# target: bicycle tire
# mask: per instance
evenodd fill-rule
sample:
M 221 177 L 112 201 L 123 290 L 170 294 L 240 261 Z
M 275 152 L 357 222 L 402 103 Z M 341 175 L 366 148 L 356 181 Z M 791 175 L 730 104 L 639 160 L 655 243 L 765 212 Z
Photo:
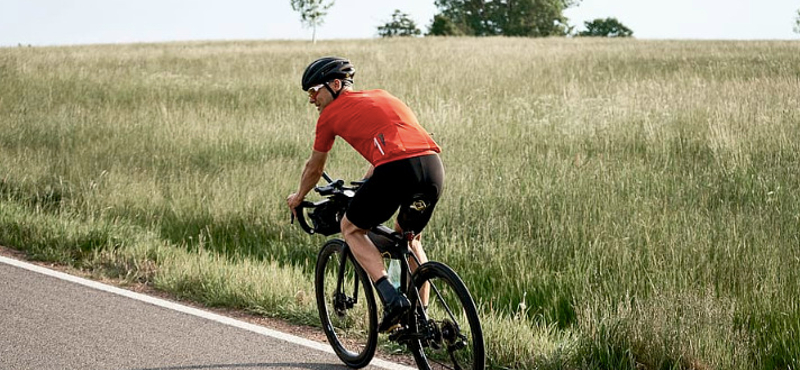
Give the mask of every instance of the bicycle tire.
M 424 283 L 432 283 L 427 313 L 433 324 L 426 327 L 418 317 L 420 302 L 415 299 L 412 303 L 409 320 L 427 339 L 410 342 L 409 347 L 420 370 L 450 369 L 481 370 L 485 368 L 485 350 L 482 329 L 475 304 L 468 289 L 459 276 L 448 266 L 439 262 L 432 261 L 421 265 L 414 273 L 413 279 L 416 289 L 420 289 Z M 409 292 L 408 296 L 416 298 L 416 294 Z M 431 332 L 436 333 L 435 338 L 431 338 Z M 460 310 L 455 306 L 460 304 Z
M 369 364 L 374 356 L 378 341 L 376 304 L 372 284 L 366 273 L 356 262 L 345 242 L 339 239 L 334 239 L 325 243 L 319 253 L 315 270 L 315 285 L 317 305 L 322 327 L 335 353 L 348 367 L 361 368 Z M 346 260 L 342 288 L 344 295 L 337 301 L 336 289 L 341 258 L 344 253 Z M 346 304 L 347 298 L 356 300 L 350 302 Z

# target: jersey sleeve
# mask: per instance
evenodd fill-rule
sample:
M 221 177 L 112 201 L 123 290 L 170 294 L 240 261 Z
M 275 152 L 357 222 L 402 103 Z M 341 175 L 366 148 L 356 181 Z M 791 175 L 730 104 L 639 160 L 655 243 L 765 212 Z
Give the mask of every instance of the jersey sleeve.
M 335 139 L 335 135 L 332 129 L 332 125 L 326 120 L 321 119 L 317 122 L 315 140 L 312 148 L 316 151 L 321 152 L 328 152 L 332 149 Z

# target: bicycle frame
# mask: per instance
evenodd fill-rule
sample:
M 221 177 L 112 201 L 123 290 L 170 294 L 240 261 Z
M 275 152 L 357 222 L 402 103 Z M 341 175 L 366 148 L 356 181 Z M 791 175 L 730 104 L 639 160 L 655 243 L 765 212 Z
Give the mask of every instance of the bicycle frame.
M 417 301 L 421 299 L 418 289 L 409 289 L 412 284 L 411 277 L 411 269 L 407 258 L 412 258 L 418 266 L 422 266 L 417 256 L 411 251 L 410 244 L 413 239 L 414 235 L 410 234 L 401 235 L 384 226 L 378 226 L 369 231 L 370 239 L 383 256 L 399 260 L 401 268 L 400 291 L 414 294 L 413 299 Z
M 406 293 L 408 297 L 413 302 L 422 302 L 422 298 L 418 289 L 414 285 L 414 289 L 410 289 L 413 284 L 411 269 L 408 260 L 409 256 L 414 260 L 418 267 L 422 266 L 417 256 L 411 250 L 410 246 L 411 242 L 414 238 L 413 234 L 408 233 L 401 235 L 385 227 L 379 226 L 369 231 L 374 235 L 370 238 L 385 258 L 387 255 L 391 258 L 400 260 L 401 272 L 400 291 Z M 432 282 L 428 282 L 430 288 L 438 299 L 442 302 L 447 314 L 452 318 L 457 328 L 458 325 L 450 308 L 445 302 L 440 292 Z M 407 335 L 409 336 L 390 337 L 391 340 L 402 341 L 405 339 L 424 339 L 426 335 L 417 328 Z M 418 313 L 422 323 L 422 327 L 426 326 L 429 319 L 426 309 L 422 308 Z M 415 323 L 411 323 L 405 322 L 410 325 Z
M 418 258 L 411 250 L 409 244 L 414 235 L 406 236 L 407 240 L 403 240 L 401 236 L 387 228 L 378 226 L 370 231 L 371 239 L 383 240 L 382 244 L 374 242 L 383 256 L 399 260 L 401 269 L 400 290 L 402 292 L 413 293 L 413 297 L 409 297 L 418 302 L 422 300 L 418 289 L 409 289 L 412 284 L 411 278 L 412 274 L 408 258 L 412 258 L 419 267 L 421 264 Z M 341 295 L 345 268 L 348 258 L 352 256 L 355 260 L 349 245 L 345 244 L 345 250 L 340 259 L 337 280 L 336 293 Z M 353 304 L 358 303 L 358 284 L 356 280 L 354 289 L 353 300 Z M 423 318 L 427 320 L 427 314 Z M 375 236 L 381 237 L 381 239 L 376 238 Z

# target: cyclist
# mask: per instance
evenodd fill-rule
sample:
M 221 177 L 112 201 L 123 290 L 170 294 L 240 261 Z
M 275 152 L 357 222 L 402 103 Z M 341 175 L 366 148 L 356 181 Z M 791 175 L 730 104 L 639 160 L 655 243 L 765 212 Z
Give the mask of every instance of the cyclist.
M 443 189 L 444 171 L 439 155 L 440 148 L 420 125 L 412 111 L 402 101 L 383 90 L 354 91 L 352 86 L 355 69 L 348 59 L 337 57 L 323 57 L 309 64 L 302 75 L 302 89 L 308 92 L 309 103 L 314 104 L 320 113 L 316 126 L 316 134 L 312 152 L 303 169 L 298 190 L 287 198 L 287 204 L 293 212 L 317 183 L 323 172 L 327 157 L 336 136 L 343 138 L 371 164 L 365 178 L 365 183 L 359 188 L 341 221 L 342 234 L 357 260 L 371 278 L 384 306 L 384 315 L 378 330 L 384 332 L 393 328 L 411 305 L 406 296 L 394 289 L 385 269 L 381 254 L 367 236 L 367 231 L 389 219 L 400 208 L 395 227 L 398 232 L 411 231 L 417 235 L 411 244 L 411 250 L 423 264 L 427 259 L 420 242 L 419 234 L 428 222 Z M 427 292 L 422 291 L 423 304 L 427 304 Z M 417 268 L 413 261 L 409 261 L 412 269 Z

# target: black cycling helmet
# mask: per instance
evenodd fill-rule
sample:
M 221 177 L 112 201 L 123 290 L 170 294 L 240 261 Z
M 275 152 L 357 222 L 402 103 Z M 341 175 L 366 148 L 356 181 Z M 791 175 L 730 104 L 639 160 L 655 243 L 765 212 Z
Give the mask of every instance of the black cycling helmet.
M 302 89 L 306 91 L 313 86 L 337 79 L 345 80 L 353 83 L 353 77 L 355 73 L 355 69 L 348 59 L 337 57 L 324 57 L 316 60 L 306 67 L 302 77 Z

